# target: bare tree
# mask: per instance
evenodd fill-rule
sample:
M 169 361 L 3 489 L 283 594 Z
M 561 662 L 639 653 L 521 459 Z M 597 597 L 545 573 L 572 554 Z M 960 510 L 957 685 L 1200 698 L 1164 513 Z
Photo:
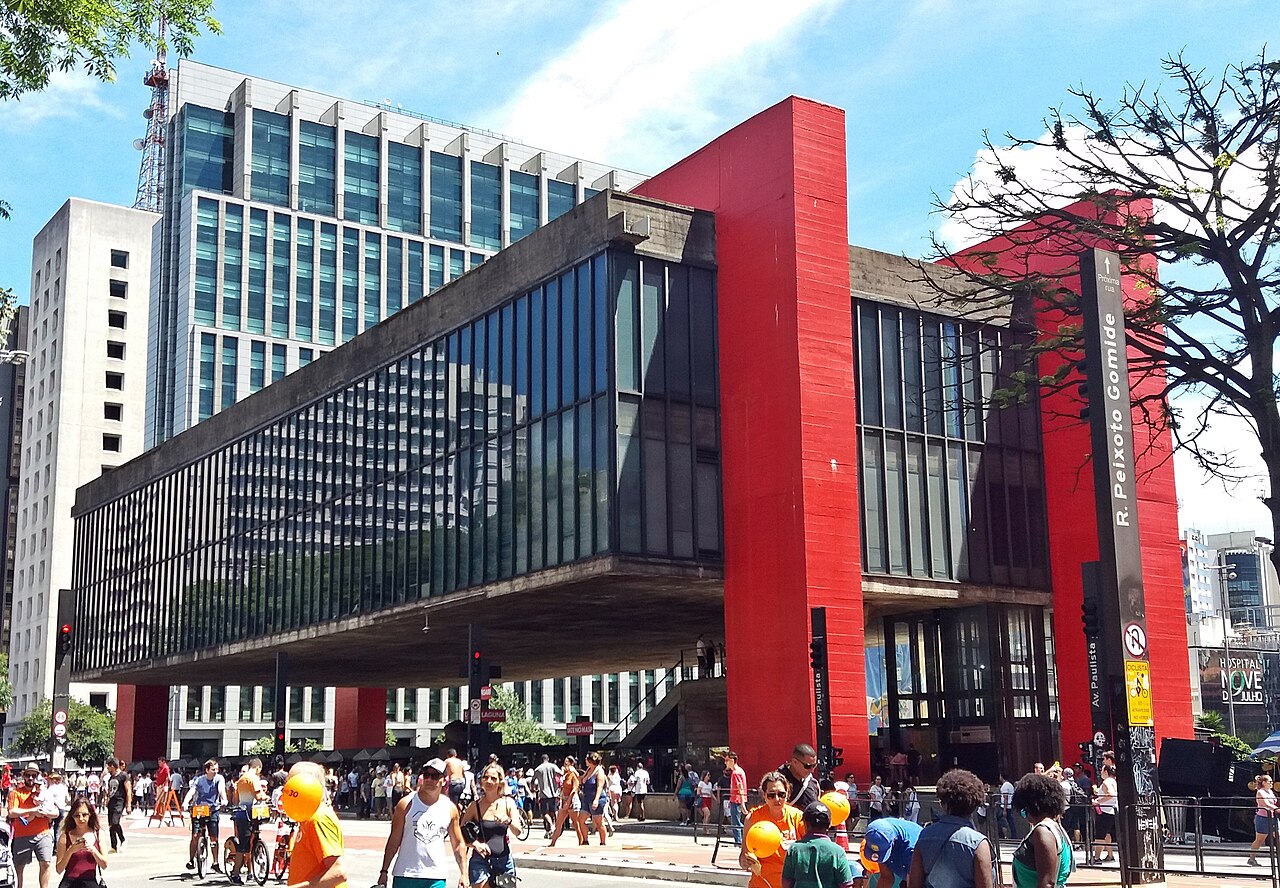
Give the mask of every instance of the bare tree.
M 920 265 L 940 300 L 963 312 L 1001 310 L 1028 331 L 1028 356 L 1046 367 L 1045 355 L 1060 355 L 1056 371 L 1027 375 L 1028 384 L 1055 387 L 1071 382 L 1081 346 L 1076 253 L 1098 245 L 1117 250 L 1142 295 L 1127 312 L 1132 369 L 1158 382 L 1134 400 L 1149 422 L 1171 429 L 1177 446 L 1188 451 L 1205 470 L 1229 482 L 1242 480 L 1242 468 L 1232 453 L 1209 448 L 1204 432 L 1218 416 L 1242 420 L 1253 430 L 1271 486 L 1263 501 L 1272 514 L 1273 538 L 1280 541 L 1280 418 L 1276 348 L 1280 325 L 1280 168 L 1280 66 L 1262 52 L 1253 62 L 1228 68 L 1220 77 L 1209 77 L 1177 55 L 1162 61 L 1167 83 L 1128 85 L 1113 107 L 1083 87 L 1070 90 L 1076 109 L 1050 111 L 1043 136 L 1031 139 L 1006 135 L 1007 144 L 998 146 L 986 135 L 977 168 L 947 199 L 934 197 L 937 208 L 981 238 L 998 239 L 999 247 L 954 251 L 935 232 L 932 259 L 961 268 L 960 275 L 940 275 Z M 1170 396 L 1181 393 L 1204 403 L 1203 413 L 1185 416 L 1169 406 Z M 1062 323 L 1031 325 L 1032 307 L 1038 317 L 1055 317 Z M 1272 558 L 1280 569 L 1280 548 Z

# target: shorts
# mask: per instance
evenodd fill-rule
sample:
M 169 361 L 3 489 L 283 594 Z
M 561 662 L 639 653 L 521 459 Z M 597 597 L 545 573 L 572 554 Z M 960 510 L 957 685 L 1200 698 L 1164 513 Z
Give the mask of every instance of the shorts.
M 633 795 L 634 801 L 642 803 L 646 800 L 647 793 L 634 793 Z
M 36 861 L 49 863 L 53 861 L 53 840 L 51 831 L 46 831 L 36 835 L 14 837 L 12 841 L 12 852 L 13 862 L 20 867 L 31 862 L 33 855 Z
M 249 812 L 245 809 L 236 809 L 232 815 L 234 830 L 234 842 L 237 851 L 242 854 L 249 854 L 252 832 L 252 828 L 249 818 Z
M 514 875 L 516 871 L 514 861 L 510 852 L 502 854 L 490 854 L 487 858 L 475 853 L 471 855 L 469 866 L 469 881 L 473 886 L 491 879 L 492 874 L 509 873 Z
M 191 830 L 193 836 L 199 833 L 199 825 L 203 822 L 207 822 L 210 836 L 212 840 L 216 842 L 219 829 L 219 812 L 213 811 L 208 818 L 201 820 L 191 816 Z
M 459 779 L 450 779 L 448 782 L 448 788 L 447 792 L 448 796 L 456 805 L 460 805 L 462 797 L 466 787 L 466 781 Z
M 602 816 L 607 801 L 603 794 L 596 805 L 592 806 L 590 801 L 583 795 L 579 802 L 581 810 L 593 816 Z
M 1255 814 L 1253 819 L 1254 825 L 1254 830 L 1257 835 L 1267 835 L 1276 832 L 1276 820 L 1273 816 L 1259 815 Z
M 1109 835 L 1115 838 L 1115 813 L 1103 812 L 1095 814 L 1095 838 L 1100 839 Z
M 713 805 L 713 799 L 710 797 L 703 796 L 705 797 L 701 797 L 700 806 L 703 809 L 711 809 Z
M 393 876 L 392 888 L 449 888 L 446 879 L 427 878 L 423 877 L 401 876 Z
M 548 798 L 540 798 L 536 800 L 536 810 L 539 815 L 546 816 L 554 816 L 558 807 L 558 799 L 553 796 Z

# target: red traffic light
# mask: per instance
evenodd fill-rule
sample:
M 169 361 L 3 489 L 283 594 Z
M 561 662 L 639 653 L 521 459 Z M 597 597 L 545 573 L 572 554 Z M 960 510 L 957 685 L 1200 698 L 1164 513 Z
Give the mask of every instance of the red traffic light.
M 69 636 L 72 632 L 72 625 L 69 623 L 65 623 L 61 625 L 60 630 L 61 635 L 65 636 Z
M 476 650 L 471 653 L 474 660 L 479 660 L 482 658 L 482 653 L 478 650 Z

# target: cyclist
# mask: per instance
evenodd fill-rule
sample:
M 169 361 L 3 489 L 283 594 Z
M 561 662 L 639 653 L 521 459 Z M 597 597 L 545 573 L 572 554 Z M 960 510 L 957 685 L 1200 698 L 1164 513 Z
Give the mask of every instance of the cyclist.
M 227 797 L 225 781 L 219 772 L 219 762 L 215 759 L 210 759 L 204 763 L 204 773 L 192 781 L 182 807 L 190 811 L 193 805 L 208 806 L 210 811 L 207 821 L 211 847 L 213 851 L 214 859 L 211 867 L 214 872 L 221 872 L 217 858 L 219 824 L 218 819 L 219 809 L 227 804 Z M 201 823 L 196 817 L 191 816 L 192 834 L 189 849 L 189 858 L 186 869 L 195 869 L 195 859 L 198 852 Z
M 242 865 L 249 872 L 251 861 L 253 826 L 251 820 L 251 808 L 255 802 L 267 800 L 266 784 L 261 775 L 263 765 L 260 758 L 255 757 L 250 759 L 244 771 L 238 779 L 235 786 L 237 806 L 233 814 L 236 853 L 232 872 L 227 875 L 229 880 L 234 886 L 243 884 L 240 874 Z

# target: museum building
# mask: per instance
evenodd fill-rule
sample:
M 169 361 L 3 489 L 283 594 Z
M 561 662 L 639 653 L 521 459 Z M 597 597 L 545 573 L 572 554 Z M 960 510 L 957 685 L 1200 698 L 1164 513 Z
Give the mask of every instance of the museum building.
M 339 687 L 335 746 L 375 745 L 385 733 L 385 688 L 456 684 L 469 624 L 480 624 L 507 681 L 652 667 L 704 632 L 725 638 L 726 741 L 756 774 L 814 735 L 809 648 L 810 607 L 827 609 L 833 741 L 856 774 L 880 751 L 917 748 L 924 780 L 957 763 L 991 775 L 1074 755 L 1075 743 L 1091 736 L 1080 605 L 1080 563 L 1097 557 L 1087 429 L 1055 392 L 998 408 L 989 399 L 1021 365 L 1007 321 L 962 318 L 936 301 L 914 262 L 848 245 L 844 112 L 790 97 L 627 193 L 608 187 L 306 365 L 80 489 L 75 512 L 76 679 L 122 682 L 117 730 L 125 757 L 148 758 L 164 748 L 168 687 L 230 676 L 243 683 L 269 683 L 277 652 L 286 652 L 297 683 Z M 1191 736 L 1187 656 L 1170 441 L 1158 435 L 1139 442 L 1139 508 L 1158 736 Z

